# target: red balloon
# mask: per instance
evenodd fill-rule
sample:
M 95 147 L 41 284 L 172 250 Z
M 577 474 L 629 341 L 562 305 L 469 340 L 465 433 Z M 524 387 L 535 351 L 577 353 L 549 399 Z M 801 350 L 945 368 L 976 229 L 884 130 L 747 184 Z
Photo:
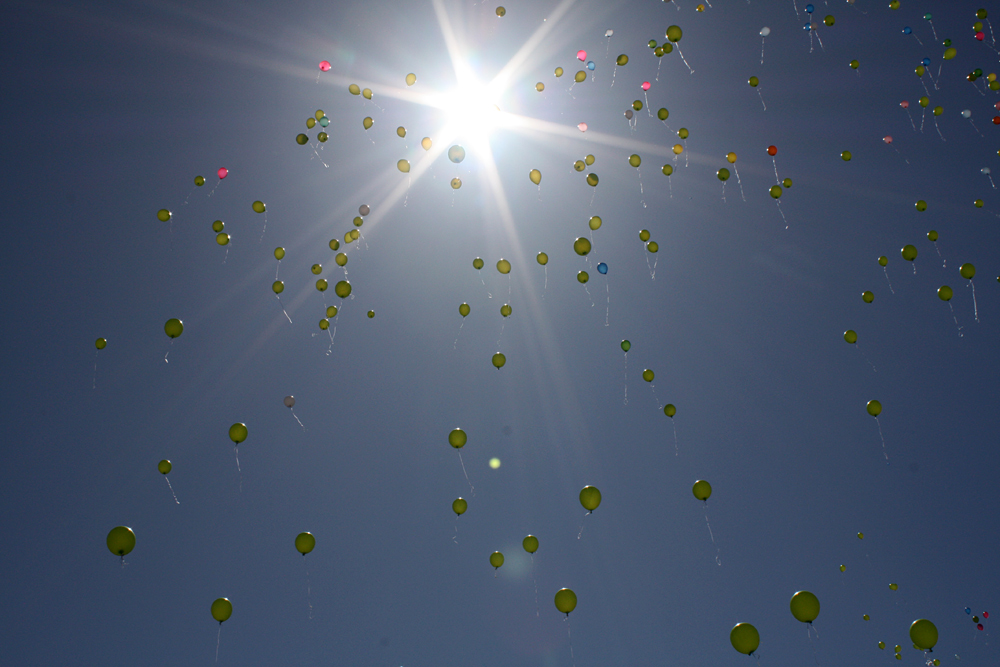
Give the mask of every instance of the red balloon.
M 983 611 L 982 614 L 983 618 L 987 619 L 989 618 L 989 614 L 987 611 Z
M 995 104 L 995 108 L 998 110 L 1000 110 L 1000 102 L 999 102 Z
M 1000 116 L 994 116 L 992 120 L 993 124 L 998 125 L 1000 125 Z
M 324 72 L 326 72 L 330 70 L 331 69 L 331 65 L 329 61 L 325 60 L 324 60 L 319 63 L 319 69 Z
M 217 173 L 220 179 L 224 179 L 228 174 L 228 169 L 224 168 L 220 168 Z
M 981 624 L 977 624 L 977 629 L 981 631 L 983 630 L 983 625 L 980 623 Z
M 891 144 L 892 143 L 892 139 L 891 135 L 888 135 L 883 138 L 883 142 L 887 144 Z
M 767 148 L 767 153 L 771 156 L 775 156 L 777 152 L 777 150 L 776 146 L 772 145 Z
M 900 103 L 900 106 L 905 109 L 908 109 L 909 104 L 908 101 L 905 100 Z
M 979 41 L 983 41 L 984 39 L 984 33 L 982 31 L 975 33 L 975 38 Z

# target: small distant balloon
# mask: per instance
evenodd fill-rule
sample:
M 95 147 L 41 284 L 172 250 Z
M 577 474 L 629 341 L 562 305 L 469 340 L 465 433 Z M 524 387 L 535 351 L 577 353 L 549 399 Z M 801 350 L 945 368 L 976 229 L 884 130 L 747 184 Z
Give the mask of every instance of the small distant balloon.
M 601 275 L 606 275 L 608 271 L 608 267 L 606 263 L 602 262 L 600 263 L 599 263 L 597 268 L 599 273 L 603 274 Z
M 225 178 L 228 174 L 228 169 L 223 167 L 224 168 L 219 168 L 217 172 L 218 177 L 220 180 Z
M 582 132 L 586 132 L 588 128 L 587 124 L 583 122 L 582 122 L 577 125 L 578 129 Z
M 769 27 L 765 26 L 760 30 L 759 34 L 763 37 L 767 37 L 770 34 L 771 30 Z
M 294 396 L 288 395 L 283 400 L 283 404 L 288 408 L 293 408 L 296 402 Z
M 461 163 L 465 159 L 466 155 L 466 151 L 462 146 L 458 145 L 454 145 L 449 148 L 448 153 L 448 159 L 454 163 Z
M 585 50 L 579 50 L 576 55 L 577 59 L 581 61 L 581 62 L 586 60 L 587 54 Z
M 644 81 L 641 85 L 641 89 L 644 91 L 648 91 L 650 89 L 651 85 L 649 81 Z
M 331 65 L 329 61 L 325 60 L 319 62 L 319 68 L 322 72 L 326 72 L 331 69 Z

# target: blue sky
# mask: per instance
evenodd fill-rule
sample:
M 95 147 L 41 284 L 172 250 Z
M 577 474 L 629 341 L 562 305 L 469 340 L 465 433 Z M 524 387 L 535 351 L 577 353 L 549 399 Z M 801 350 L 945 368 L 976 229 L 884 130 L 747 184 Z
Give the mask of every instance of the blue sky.
M 208 607 L 225 595 L 235 610 L 220 632 L 218 664 L 492 665 L 746 665 L 727 638 L 738 621 L 759 628 L 761 664 L 887 664 L 900 643 L 903 664 L 923 663 L 906 632 L 917 617 L 936 622 L 942 664 L 992 664 L 997 656 L 992 616 L 979 632 L 968 614 L 995 610 L 998 440 L 998 195 L 981 168 L 997 166 L 996 93 L 982 84 L 999 65 L 990 27 L 974 39 L 976 2 L 814 2 L 820 24 L 811 47 L 804 2 L 645 2 L 507 3 L 501 20 L 494 4 L 412 2 L 13 3 L 5 22 L 3 70 L 6 329 L 5 455 L 0 481 L 6 573 L 0 641 L 15 664 L 212 664 L 218 629 Z M 444 142 L 456 114 L 422 103 L 457 90 L 444 16 L 459 60 L 483 84 L 514 63 L 495 101 L 505 122 L 484 140 L 468 132 Z M 315 290 L 314 262 L 331 284 L 345 277 L 327 243 L 349 231 L 362 203 L 372 208 L 348 253 L 349 300 Z M 787 610 L 792 593 L 814 591 L 823 606 L 812 639 Z M 123 569 L 103 541 L 116 525 L 131 526 L 138 541 Z M 677 51 L 658 60 L 646 45 L 675 23 L 685 31 Z M 668 127 L 641 109 L 632 128 L 622 113 L 635 100 L 669 109 Z M 927 94 L 943 115 L 920 117 L 923 85 L 912 70 L 928 57 Z M 574 589 L 580 602 L 567 623 L 551 601 L 562 586 Z M 577 493 L 588 483 L 602 490 L 603 504 L 586 520 Z M 596 63 L 591 79 L 570 88 L 580 48 Z M 304 124 L 319 108 L 331 120 L 325 145 Z M 227 428 L 236 421 L 249 426 L 237 466 Z M 794 182 L 777 205 L 768 193 L 776 169 Z M 318 546 L 304 559 L 292 546 L 299 531 L 313 532 Z M 469 434 L 461 454 L 469 481 L 446 436 L 458 426 Z M 723 185 L 715 175 L 731 151 L 739 171 Z M 316 323 L 336 303 L 335 342 Z M 463 144 L 469 156 L 457 165 L 435 150 Z M 155 465 L 171 459 L 176 504 Z M 690 493 L 697 478 L 714 485 L 706 506 Z M 182 318 L 186 331 L 171 344 L 162 324 Z M 217 246 L 211 223 L 223 219 L 232 243 Z M 680 127 L 689 128 L 686 153 L 671 160 Z M 976 265 L 975 292 L 958 273 L 965 261 Z M 581 235 L 594 240 L 585 259 L 571 249 Z M 347 92 L 350 82 L 373 89 L 372 102 Z M 529 532 L 541 542 L 532 559 L 520 547 Z M 660 246 L 653 257 L 638 239 L 644 228 Z M 883 403 L 878 425 L 864 410 L 871 398 Z M 286 287 L 279 304 L 271 290 L 276 268 Z M 470 507 L 457 521 L 449 506 L 460 495 Z M 945 283 L 955 290 L 949 308 L 935 293 Z M 596 163 L 581 174 L 571 165 L 589 153 Z M 912 266 L 899 255 L 904 243 L 920 252 Z M 487 560 L 496 549 L 507 557 L 496 573 Z M 302 429 L 281 401 L 292 394 Z M 509 278 L 494 269 L 500 257 L 512 262 Z M 858 331 L 858 349 L 842 340 L 845 329 Z M 499 349 L 508 361 L 498 372 L 489 361 Z M 959 54 L 942 62 L 945 37 Z

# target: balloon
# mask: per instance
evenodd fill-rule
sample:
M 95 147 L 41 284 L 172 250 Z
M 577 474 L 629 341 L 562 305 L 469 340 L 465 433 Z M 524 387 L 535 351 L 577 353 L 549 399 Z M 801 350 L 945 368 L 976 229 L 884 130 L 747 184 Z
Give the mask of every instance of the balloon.
M 509 274 L 511 270 L 511 265 L 509 261 L 505 259 L 500 259 L 497 263 L 496 267 L 499 273 L 504 274 Z
M 267 206 L 261 201 L 257 200 L 252 203 L 252 210 L 259 214 L 265 212 Z
M 283 404 L 289 409 L 293 408 L 295 404 L 295 400 L 294 396 L 288 395 L 283 400 Z
M 730 176 L 730 171 L 726 168 L 720 168 L 717 172 L 717 178 L 721 181 L 726 181 Z
M 532 535 L 528 535 L 523 539 L 522 544 L 524 550 L 530 554 L 532 554 L 536 552 L 539 546 L 538 538 Z
M 951 287 L 946 285 L 942 285 L 937 291 L 939 298 L 944 301 L 949 301 L 953 296 L 953 291 Z
M 344 252 L 339 252 L 335 257 L 335 262 L 337 265 L 342 267 L 345 266 L 348 261 L 348 257 Z
M 301 133 L 296 136 L 296 142 L 300 145 L 306 145 L 308 142 L 308 135 Z
M 454 163 L 461 163 L 465 159 L 466 155 L 466 151 L 462 146 L 458 145 L 454 145 L 449 148 L 448 153 L 448 159 Z
M 583 171 L 586 167 L 586 163 L 582 160 L 578 160 L 574 162 L 574 169 L 579 172 Z
M 539 252 L 536 257 L 537 262 L 541 265 L 545 266 L 548 262 L 548 255 L 544 252 Z
M 827 15 L 824 19 L 824 24 L 827 26 L 833 26 L 835 22 L 835 17 L 831 15 Z
M 363 126 L 365 130 L 371 129 L 374 123 L 373 119 L 370 117 L 365 117 L 363 120 Z
M 737 160 L 737 154 L 734 152 L 729 152 L 726 156 L 727 160 L 729 163 L 734 164 Z
M 329 322 L 328 319 L 321 319 L 318 324 L 319 328 L 322 330 L 328 330 L 329 326 Z
M 589 154 L 584 157 L 585 162 L 588 166 L 594 164 L 596 160 L 595 156 L 591 154 Z
M 405 159 L 400 159 L 397 163 L 397 168 L 400 172 L 405 173 L 409 173 L 410 169 L 410 163 Z
M 853 69 L 857 70 L 859 67 L 860 62 L 856 59 L 854 59 L 849 62 L 849 66 Z
M 502 17 L 505 15 L 506 11 L 504 7 L 502 6 L 498 6 L 495 11 L 497 17 Z
M 579 271 L 577 275 L 577 281 L 583 284 L 589 281 L 589 274 L 585 271 Z
M 650 233 L 648 230 L 642 229 L 639 233 L 639 237 L 642 242 L 647 242 L 650 238 Z
M 649 241 L 646 245 L 647 251 L 651 253 L 656 253 L 658 250 L 658 246 L 657 242 L 653 241 Z
M 284 282 L 279 280 L 280 281 L 274 281 L 272 285 L 272 289 L 275 294 L 279 294 L 283 292 L 284 288 Z
M 620 54 L 616 59 L 616 65 L 623 66 L 627 65 L 629 60 L 627 54 Z
M 971 118 L 971 111 L 972 110 L 966 109 L 961 112 L 962 117 L 967 119 Z
M 484 265 L 484 261 L 481 258 L 477 257 L 473 260 L 473 265 L 476 270 L 478 270 L 482 269 Z
M 970 263 L 963 263 L 960 268 L 960 275 L 964 278 L 970 280 L 974 277 L 975 273 L 975 267 Z
M 505 357 L 502 353 L 498 352 L 492 356 L 492 364 L 499 370 L 503 366 L 504 366 L 506 361 Z
M 665 108 L 660 108 L 657 112 L 657 118 L 662 121 L 666 121 L 669 116 L 669 111 Z
M 220 180 L 225 178 L 228 174 L 228 169 L 224 168 L 219 168 L 217 172 L 218 177 Z
M 748 80 L 748 84 L 752 87 L 757 87 L 759 84 L 759 78 L 756 76 L 751 76 Z
M 631 121 L 634 115 L 634 111 L 630 108 L 625 110 L 624 115 L 625 116 L 627 120 Z
M 598 272 L 602 274 L 602 275 L 606 275 L 608 271 L 608 267 L 606 263 L 600 262 L 597 267 L 598 271 Z
M 503 565 L 504 561 L 504 557 L 502 553 L 497 550 L 490 555 L 489 560 L 490 564 L 496 569 Z
M 808 591 L 798 591 L 792 597 L 790 601 L 790 609 L 793 616 L 799 621 L 805 623 L 810 623 L 815 620 L 820 611 L 820 604 L 818 598 L 812 593 Z
M 540 185 L 541 177 L 541 172 L 537 169 L 532 169 L 529 173 L 529 178 L 533 184 Z
M 844 334 L 844 339 L 847 343 L 852 344 L 856 344 L 857 340 L 857 333 L 853 330 L 847 330 Z
M 675 406 L 672 404 L 666 404 L 664 407 L 664 414 L 669 417 L 672 418 L 675 416 L 677 411 Z
M 593 216 L 588 220 L 588 225 L 591 230 L 598 230 L 601 226 L 603 222 L 601 217 L 597 216 Z
M 328 281 L 322 278 L 316 281 L 316 289 L 321 292 L 325 292 L 328 287 Z
M 949 47 L 944 52 L 943 57 L 946 61 L 952 59 L 957 55 L 957 51 L 955 47 Z
M 884 650 L 885 646 L 886 646 L 884 642 L 883 641 L 879 641 L 878 644 L 879 648 Z
M 168 460 L 161 460 L 158 464 L 157 468 L 160 473 L 164 475 L 168 474 L 172 469 L 172 463 Z
M 765 26 L 760 30 L 759 34 L 763 37 L 767 37 L 770 33 L 771 31 L 769 27 Z
M 862 296 L 863 300 L 867 303 L 872 303 L 874 299 L 874 294 L 870 291 L 863 291 Z
M 913 622 L 909 629 L 909 635 L 913 643 L 919 648 L 926 651 L 931 650 L 938 640 L 938 633 L 937 629 L 933 623 L 926 619 L 918 619 Z
M 642 373 L 642 378 L 647 382 L 652 382 L 655 376 L 654 372 L 650 369 L 645 369 Z
M 469 315 L 471 308 L 468 303 L 462 303 L 459 307 L 460 314 L 463 318 Z
M 870 400 L 867 404 L 866 410 L 871 416 L 876 417 L 881 413 L 882 409 L 881 403 L 877 400 Z
M 448 440 L 449 444 L 454 448 L 459 449 L 463 447 L 467 442 L 467 435 L 461 428 L 455 428 L 449 433 Z
M 317 263 L 317 264 L 312 265 L 311 270 L 311 272 L 315 275 L 319 275 L 322 271 L 322 265 L 321 265 Z
M 343 299 L 350 295 L 352 291 L 352 287 L 348 280 L 341 280 L 336 283 L 335 288 L 335 294 L 339 297 Z
M 649 81 L 644 81 L 641 85 L 641 90 L 646 91 L 650 90 L 651 86 L 651 85 Z
M 508 317 L 512 314 L 512 309 L 509 304 L 505 304 L 500 307 L 500 312 L 503 317 Z
M 577 604 L 577 596 L 571 589 L 563 588 L 556 592 L 554 600 L 555 605 L 558 611 L 565 613 L 567 615 L 574 610 Z
M 106 338 L 98 338 L 95 342 L 96 349 L 99 350 L 105 349 L 107 342 Z
M 108 533 L 106 542 L 109 549 L 113 554 L 123 557 L 132 551 L 135 545 L 135 536 L 131 528 L 124 526 L 117 526 Z
M 846 570 L 846 566 L 842 564 L 841 564 L 839 568 L 841 572 L 845 572 Z
M 574 81 L 578 83 L 586 80 L 586 72 L 580 69 L 574 76 Z
M 845 161 L 850 161 L 852 157 L 852 155 L 850 151 L 843 151 L 841 154 L 842 159 Z
M 636 168 L 640 166 L 641 162 L 641 157 L 637 154 L 633 154 L 628 158 L 628 162 L 631 166 Z
M 752 625 L 748 623 L 738 623 L 731 631 L 730 638 L 732 645 L 738 652 L 750 655 L 759 647 L 759 634 L 756 628 Z
M 588 128 L 588 127 L 587 123 L 582 122 L 577 125 L 578 129 L 582 132 L 586 132 Z
M 461 188 L 462 183 L 461 179 L 460 179 L 456 177 L 451 180 L 450 184 L 452 188 L 457 190 Z
M 580 237 L 575 240 L 573 246 L 574 250 L 578 255 L 583 256 L 587 255 L 591 251 L 592 247 L 591 243 L 586 237 Z
M 632 104 L 632 109 L 635 111 L 640 111 L 643 107 L 643 103 L 639 100 L 635 100 Z
M 601 492 L 595 487 L 587 485 L 580 491 L 579 498 L 582 506 L 590 513 L 597 509 L 601 502 Z
M 330 70 L 331 69 L 331 65 L 328 61 L 324 60 L 319 62 L 319 69 L 324 72 L 326 72 Z
M 562 67 L 556 67 L 554 71 L 554 73 L 556 77 L 560 77 L 563 75 L 564 71 Z
M 234 423 L 229 429 L 228 433 L 231 440 L 237 445 L 245 441 L 248 436 L 248 429 L 244 423 Z
M 585 50 L 579 50 L 576 55 L 576 56 L 581 62 L 586 60 L 586 58 L 587 54 Z
M 224 229 L 224 222 L 220 220 L 213 221 L 212 227 L 213 231 L 217 232 L 222 232 Z
M 172 318 L 167 320 L 164 326 L 165 333 L 172 339 L 179 337 L 182 333 L 184 328 L 182 321 L 176 318 Z
M 782 184 L 785 189 L 792 187 L 793 182 L 791 178 L 787 178 L 782 179 Z
M 315 538 L 310 532 L 303 532 L 298 534 L 294 542 L 296 550 L 300 552 L 303 556 L 311 552 L 315 546 Z
M 664 175 L 668 176 L 668 177 L 672 175 L 673 171 L 673 166 L 669 164 L 664 164 L 661 170 Z
M 211 616 L 221 624 L 222 623 L 230 618 L 233 610 L 231 602 L 226 598 L 219 598 L 214 601 L 211 606 Z
M 413 73 L 408 73 L 405 78 L 406 86 L 413 86 L 416 81 L 416 75 Z
M 679 42 L 683 34 L 680 26 L 672 25 L 667 28 L 665 35 L 667 39 L 671 42 Z
M 904 100 L 905 101 L 900 102 L 900 106 L 905 109 L 908 109 L 909 104 L 908 101 Z
M 428 137 L 424 137 L 421 141 L 421 147 L 426 151 L 430 149 L 432 145 L 432 140 Z
M 205 181 L 204 177 L 199 175 L 195 177 L 194 182 L 196 186 L 200 187 L 204 185 Z
M 692 487 L 692 492 L 695 498 L 699 500 L 706 501 L 711 496 L 712 490 L 710 483 L 704 480 L 697 480 Z
M 626 353 L 630 350 L 631 344 L 629 340 L 626 339 L 621 341 L 621 349 Z
M 460 497 L 454 500 L 452 504 L 452 508 L 458 517 L 459 516 L 467 511 L 468 506 L 468 502 Z
M 338 308 L 335 306 L 328 306 L 326 312 L 327 318 L 332 318 L 336 316 L 338 312 Z
M 587 69 L 591 71 L 594 71 L 596 67 L 595 63 L 592 61 L 588 61 L 587 64 Z
M 349 92 L 353 95 L 360 95 L 361 90 L 360 89 L 360 88 L 357 84 L 351 83 L 348 88 Z
M 914 245 L 906 244 L 901 250 L 901 255 L 905 260 L 910 261 L 914 261 L 918 254 L 917 250 Z
M 863 532 L 859 532 L 857 535 L 858 539 L 864 539 L 864 535 Z

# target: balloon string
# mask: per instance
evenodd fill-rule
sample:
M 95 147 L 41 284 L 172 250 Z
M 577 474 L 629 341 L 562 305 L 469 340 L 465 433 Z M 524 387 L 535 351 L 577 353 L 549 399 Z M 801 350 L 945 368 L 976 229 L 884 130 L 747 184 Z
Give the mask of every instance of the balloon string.
M 266 230 L 267 221 L 266 210 L 264 212 L 264 222 L 261 236 L 259 240 L 259 243 L 261 243 Z
M 547 290 L 547 266 L 543 266 L 544 276 L 544 283 L 543 290 Z
M 935 115 L 934 120 L 935 127 L 942 141 L 946 141 L 942 134 Z
M 658 60 L 658 64 L 656 76 L 655 81 L 658 81 L 659 74 L 660 72 L 660 68 L 662 64 L 662 58 L 661 56 Z
M 975 319 L 976 323 L 979 323 L 978 312 L 978 308 L 975 293 L 975 287 L 973 282 L 970 278 L 969 285 L 970 287 L 971 285 L 974 304 L 974 311 Z
M 460 334 L 460 333 L 464 326 L 464 317 L 462 321 L 460 324 L 459 330 L 459 334 L 457 335 L 453 345 L 453 349 L 457 349 L 457 344 Z
M 889 464 L 889 459 L 887 453 L 886 445 L 884 439 L 881 429 L 880 422 L 876 415 L 876 420 L 880 437 L 882 443 L 883 451 L 887 466 Z
M 758 86 L 757 90 L 759 97 L 763 107 L 763 110 L 766 111 L 766 103 L 764 102 L 760 88 Z
M 737 169 L 734 165 L 734 170 L 741 193 L 742 200 L 746 203 L 746 200 L 741 181 L 740 176 Z
M 892 287 L 891 282 L 888 276 L 886 267 L 882 267 L 888 284 L 890 288 L 891 293 L 894 295 L 894 291 Z
M 962 332 L 962 327 L 958 325 L 957 318 L 952 305 L 949 300 L 949 307 L 952 313 L 954 321 L 958 330 L 959 337 L 964 337 L 964 334 Z
M 180 504 L 175 492 L 174 491 L 168 477 L 164 476 L 165 481 L 166 481 L 175 501 L 176 504 Z
M 466 479 L 470 486 L 470 491 L 472 496 L 475 497 L 474 487 L 469 479 L 460 451 L 458 453 L 460 461 L 461 466 Z
M 623 402 L 626 406 L 628 404 L 627 391 L 627 351 L 625 354 L 624 377 L 624 400 Z
M 663 410 L 663 406 L 659 403 L 658 397 L 655 391 L 655 384 L 651 382 L 649 385 L 655 401 L 657 403 L 659 412 Z
M 219 648 L 220 644 L 221 636 L 221 630 L 222 624 L 220 621 L 217 637 L 217 644 L 216 657 L 215 662 L 218 663 Z
M 878 371 L 875 366 L 868 357 L 864 351 L 861 351 L 859 345 L 855 342 L 855 347 L 862 355 L 872 368 L 874 373 Z
M 777 208 L 783 220 L 786 224 L 785 229 L 787 230 L 789 227 L 787 219 L 784 214 L 782 208 L 781 210 L 780 201 L 776 200 L 776 202 Z
M 167 358 L 172 347 L 173 342 L 173 338 L 171 338 L 169 346 L 167 351 L 165 355 L 164 354 L 164 359 L 165 363 L 169 363 L 168 358 Z
M 585 523 L 586 517 L 587 516 L 592 512 L 588 511 L 584 516 L 584 517 L 581 521 L 581 525 L 579 530 L 577 539 L 580 540 L 581 538 Z
M 237 465 L 239 474 L 239 488 L 241 494 L 242 492 L 242 474 L 239 461 L 238 454 L 238 446 L 234 446 L 234 451 Z
M 279 306 L 282 307 L 282 310 L 284 314 L 288 320 L 291 325 L 292 321 L 286 310 L 284 308 L 280 301 L 280 299 L 279 295 L 275 294 L 276 298 L 279 302 Z
M 690 66 L 683 55 L 678 43 L 678 45 L 676 45 L 677 50 L 682 60 L 689 70 L 689 73 L 693 75 L 694 71 Z
M 305 563 L 305 567 L 307 582 L 307 594 L 308 616 L 309 619 L 312 620 L 314 615 L 313 612 L 313 606 L 311 602 L 311 581 L 310 574 L 307 561 Z M 302 559 L 305 561 L 305 558 Z
M 96 381 L 97 365 L 97 361 L 99 353 L 99 351 L 95 351 L 95 357 L 93 377 L 93 389 L 97 390 L 96 389 Z
M 293 416 L 303 430 L 307 430 L 306 429 L 300 419 L 295 414 L 293 409 L 290 409 Z
M 536 618 L 540 616 L 539 610 L 538 599 L 538 594 L 537 583 L 534 571 L 533 560 L 533 552 L 530 556 L 531 560 L 532 577 L 534 588 L 535 593 L 536 611 Z
M 567 625 L 567 634 L 568 636 L 572 667 L 575 667 L 575 659 L 573 649 L 571 633 L 571 630 L 568 613 L 565 618 Z
M 671 422 L 673 430 L 673 434 L 675 443 L 675 456 L 679 456 L 679 446 L 677 433 L 676 428 L 676 424 L 671 417 Z
M 276 267 L 275 280 L 277 280 L 280 267 L 280 259 L 277 263 Z
M 610 297 L 610 292 L 609 283 L 606 277 L 606 289 L 607 295 L 606 312 L 606 316 L 605 327 L 609 326 Z M 977 320 L 978 323 L 978 317 Z
M 763 36 L 762 38 L 761 57 L 760 64 L 763 65 L 764 59 L 764 47 L 765 39 Z
M 588 298 L 590 298 L 592 307 L 595 307 L 595 303 L 591 294 L 588 287 L 584 284 L 584 288 Z

